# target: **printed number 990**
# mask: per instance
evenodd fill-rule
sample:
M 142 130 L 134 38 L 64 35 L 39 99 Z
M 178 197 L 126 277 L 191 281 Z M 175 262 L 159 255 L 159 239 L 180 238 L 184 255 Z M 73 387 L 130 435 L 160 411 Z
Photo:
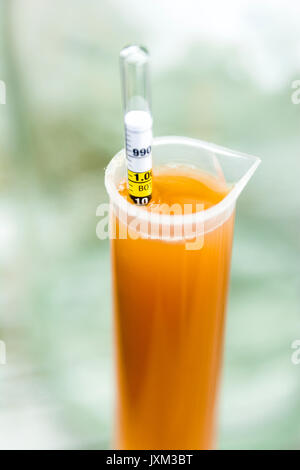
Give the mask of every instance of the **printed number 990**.
M 134 148 L 133 150 L 133 154 L 135 157 L 144 156 L 151 153 L 151 146 L 148 146 L 147 149 L 145 148 L 138 149 Z

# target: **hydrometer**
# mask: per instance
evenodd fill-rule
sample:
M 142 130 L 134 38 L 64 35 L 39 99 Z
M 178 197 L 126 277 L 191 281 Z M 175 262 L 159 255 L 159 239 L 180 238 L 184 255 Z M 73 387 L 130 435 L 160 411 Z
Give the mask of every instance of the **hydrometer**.
M 136 45 L 132 45 L 124 48 L 120 54 L 120 66 L 124 116 L 125 138 L 127 165 L 127 186 L 129 195 L 136 204 L 141 205 L 147 205 L 151 199 L 152 193 L 152 118 L 150 100 L 149 59 L 150 59 L 148 51 L 143 47 Z

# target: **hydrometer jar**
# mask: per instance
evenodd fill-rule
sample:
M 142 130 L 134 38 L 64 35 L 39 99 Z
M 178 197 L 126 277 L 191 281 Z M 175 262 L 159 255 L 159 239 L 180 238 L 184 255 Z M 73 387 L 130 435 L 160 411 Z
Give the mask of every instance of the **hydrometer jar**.
M 151 206 L 138 207 L 131 203 L 123 189 L 126 176 L 126 157 L 123 150 L 113 158 L 106 171 L 105 180 L 111 203 L 111 249 L 116 359 L 116 408 L 115 449 L 210 449 L 215 446 L 216 424 L 216 411 L 222 359 L 226 310 L 229 283 L 231 254 L 236 200 L 258 165 L 259 159 L 203 142 L 179 137 L 166 137 L 153 140 L 154 177 L 158 187 L 152 192 L 156 210 L 151 211 Z M 186 204 L 190 210 L 180 212 Z M 174 206 L 168 213 L 167 206 Z

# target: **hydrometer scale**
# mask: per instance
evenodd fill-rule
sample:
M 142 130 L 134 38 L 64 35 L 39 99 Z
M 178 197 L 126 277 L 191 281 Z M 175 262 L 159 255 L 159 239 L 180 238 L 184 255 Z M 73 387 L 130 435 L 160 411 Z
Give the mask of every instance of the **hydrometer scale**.
M 152 120 L 150 100 L 149 59 L 148 51 L 144 48 L 136 45 L 131 45 L 121 50 L 120 57 L 120 64 L 124 117 L 125 137 L 127 164 L 127 186 L 129 195 L 136 204 L 141 205 L 147 205 L 151 199 L 152 193 Z

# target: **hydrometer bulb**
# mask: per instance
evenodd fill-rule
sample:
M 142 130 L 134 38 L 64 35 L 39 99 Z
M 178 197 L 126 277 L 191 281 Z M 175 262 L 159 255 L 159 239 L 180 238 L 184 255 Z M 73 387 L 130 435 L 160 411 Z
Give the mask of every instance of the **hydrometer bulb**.
M 127 165 L 127 186 L 129 195 L 136 204 L 141 205 L 147 205 L 151 199 L 152 193 L 152 155 L 151 151 L 152 139 L 152 120 L 150 100 L 149 71 L 149 55 L 147 50 L 139 46 L 133 45 L 123 48 L 120 54 L 120 65 L 124 115 L 125 137 Z

